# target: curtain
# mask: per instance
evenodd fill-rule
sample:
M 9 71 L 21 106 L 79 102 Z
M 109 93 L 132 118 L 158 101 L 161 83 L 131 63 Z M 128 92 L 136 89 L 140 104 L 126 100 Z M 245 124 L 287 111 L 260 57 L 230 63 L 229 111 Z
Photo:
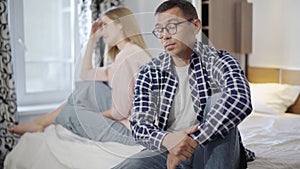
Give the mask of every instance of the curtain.
M 81 48 L 83 48 L 85 43 L 87 42 L 91 25 L 91 12 L 89 8 L 91 4 L 91 1 L 89 0 L 80 0 L 82 1 L 78 1 L 78 22 L 79 26 L 80 44 Z
M 0 0 L 0 165 L 2 169 L 4 159 L 8 152 L 12 150 L 16 143 L 14 136 L 12 134 L 8 133 L 7 128 L 15 124 L 17 120 L 17 112 L 16 97 L 13 76 L 13 70 L 11 50 L 10 40 L 9 36 L 8 19 L 8 0 Z
M 92 17 L 92 21 L 94 21 L 101 16 L 102 12 L 103 12 L 109 8 L 115 6 L 119 6 L 123 5 L 123 1 L 125 0 L 92 0 L 91 5 Z M 104 58 L 103 59 L 104 54 L 105 46 L 104 42 L 102 38 L 100 38 L 96 45 L 95 52 L 96 57 L 96 61 L 95 63 L 100 66 L 103 66 Z

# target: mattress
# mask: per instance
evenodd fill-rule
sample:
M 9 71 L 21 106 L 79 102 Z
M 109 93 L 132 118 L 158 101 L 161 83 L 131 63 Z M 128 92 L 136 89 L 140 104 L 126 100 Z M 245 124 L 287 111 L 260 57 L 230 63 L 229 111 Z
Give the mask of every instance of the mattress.
M 141 146 L 128 146 L 117 143 L 109 142 L 104 143 L 96 142 L 77 136 L 59 125 L 51 125 L 45 129 L 45 133 L 29 133 L 24 135 L 12 152 L 7 155 L 4 166 L 5 169 L 54 169 L 64 169 L 68 168 L 85 169 L 103 169 L 110 168 L 116 165 L 126 158 L 143 149 Z M 300 168 L 300 115 L 295 115 L 287 113 L 282 115 L 269 115 L 253 113 L 243 121 L 239 126 L 245 146 L 256 153 L 256 160 L 247 164 L 250 169 L 291 169 Z

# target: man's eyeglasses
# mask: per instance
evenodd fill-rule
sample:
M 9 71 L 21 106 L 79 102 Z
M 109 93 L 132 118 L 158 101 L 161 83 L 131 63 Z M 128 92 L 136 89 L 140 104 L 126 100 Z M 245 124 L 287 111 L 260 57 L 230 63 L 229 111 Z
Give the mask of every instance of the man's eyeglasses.
M 164 33 L 164 30 L 166 30 L 169 35 L 173 35 L 177 33 L 177 26 L 183 23 L 188 22 L 190 22 L 194 19 L 192 18 L 189 19 L 181 22 L 175 23 L 169 23 L 164 27 L 159 28 L 161 27 L 159 27 L 155 28 L 152 32 L 155 37 L 159 39 L 161 39 Z

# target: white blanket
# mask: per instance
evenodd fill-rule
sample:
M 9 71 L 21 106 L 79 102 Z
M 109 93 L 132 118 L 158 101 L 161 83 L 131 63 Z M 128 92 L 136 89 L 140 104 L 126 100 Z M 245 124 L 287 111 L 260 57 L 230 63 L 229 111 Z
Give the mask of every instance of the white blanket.
M 73 134 L 59 125 L 52 125 L 45 129 L 44 133 L 25 134 L 20 140 L 18 144 L 6 158 L 4 166 L 5 169 L 65 169 L 69 168 L 84 169 L 106 169 L 114 166 L 129 156 L 141 150 L 142 146 L 127 146 L 116 143 L 102 143 L 91 141 Z M 247 118 L 239 127 L 242 134 L 243 140 L 246 147 L 252 150 L 256 153 L 257 159 L 248 165 L 250 169 L 289 169 L 300 168 L 300 115 L 285 114 L 278 116 L 270 116 L 254 113 Z
M 23 136 L 22 137 L 17 145 L 10 154 L 6 157 L 4 168 L 9 169 L 66 169 L 70 168 L 83 169 L 106 169 L 114 166 L 126 158 L 141 150 L 142 146 L 128 146 L 117 143 L 110 142 L 104 143 L 92 141 L 78 136 L 70 132 L 66 129 L 59 125 L 52 125 L 47 127 L 44 133 L 28 133 Z

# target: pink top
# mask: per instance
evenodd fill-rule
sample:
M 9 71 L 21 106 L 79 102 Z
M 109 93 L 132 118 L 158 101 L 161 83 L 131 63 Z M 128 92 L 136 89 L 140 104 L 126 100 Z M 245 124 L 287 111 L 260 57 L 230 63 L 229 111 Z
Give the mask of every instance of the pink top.
M 110 66 L 97 68 L 96 79 L 101 81 L 108 81 L 112 88 L 112 110 L 111 114 L 113 118 L 119 121 L 129 128 L 129 123 L 127 119 L 130 116 L 132 107 L 132 102 L 133 90 L 135 79 L 140 67 L 151 59 L 147 53 L 139 46 L 132 43 L 127 43 L 126 45 L 117 55 L 114 62 Z

